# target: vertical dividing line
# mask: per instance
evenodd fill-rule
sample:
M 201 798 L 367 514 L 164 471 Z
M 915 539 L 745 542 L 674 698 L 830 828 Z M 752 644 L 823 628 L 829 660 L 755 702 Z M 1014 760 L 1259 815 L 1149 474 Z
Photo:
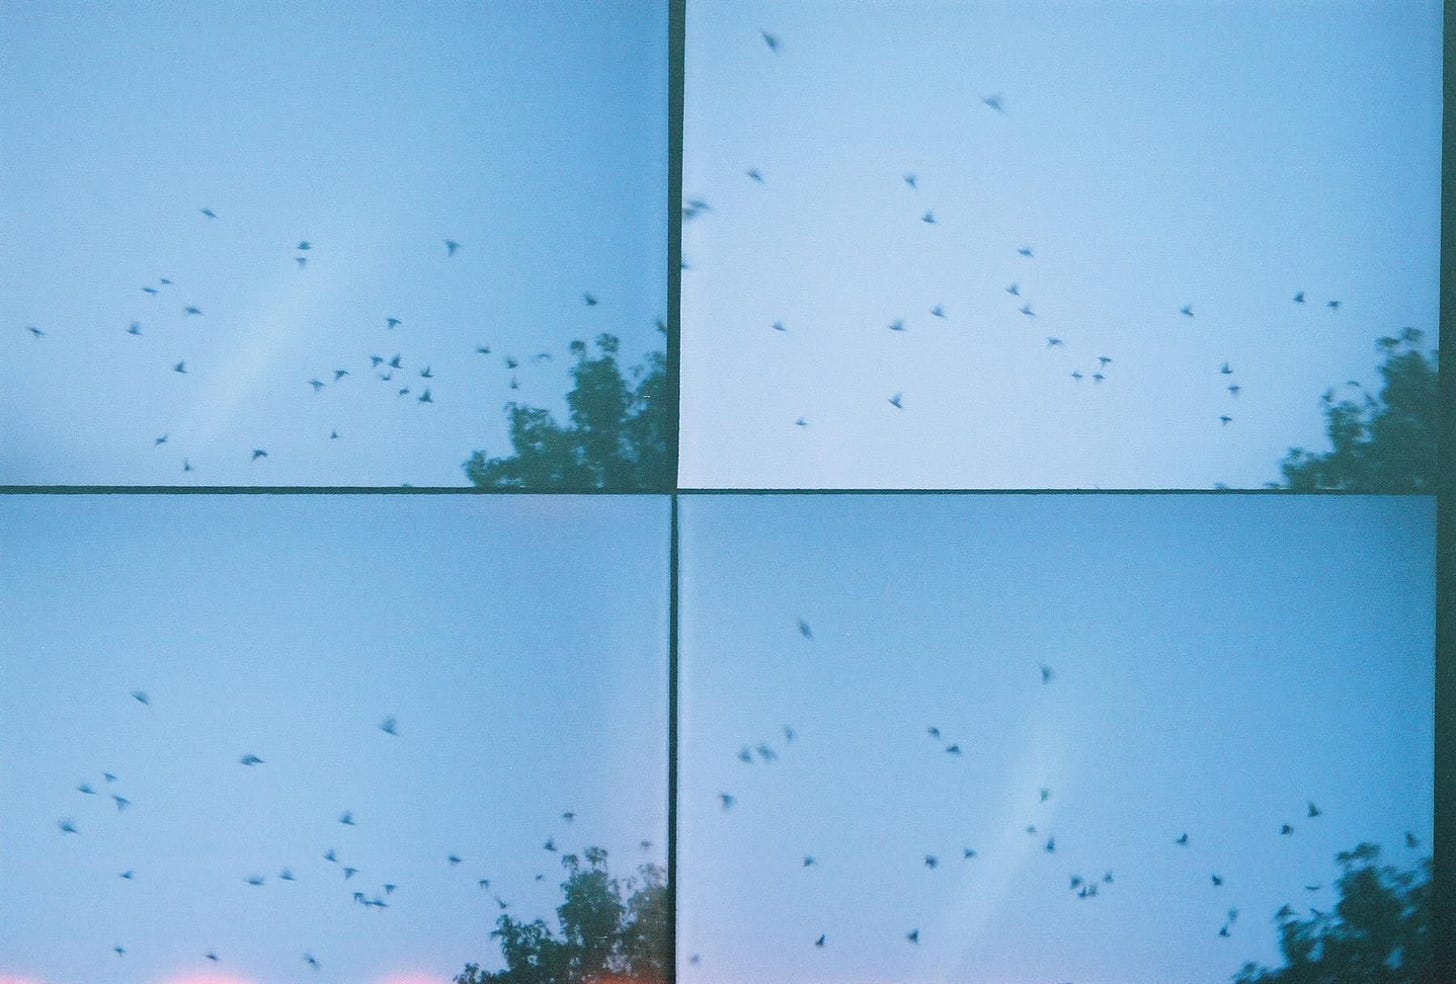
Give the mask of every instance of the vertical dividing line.
M 670 500 L 669 590 L 668 665 L 668 857 L 667 883 L 669 903 L 668 910 L 668 980 L 675 982 L 677 978 L 677 904 L 678 760 L 679 614 L 679 497 L 675 493 Z
M 1456 710 L 1452 705 L 1456 697 L 1456 377 L 1456 347 L 1448 333 L 1456 319 L 1456 173 L 1451 164 L 1456 155 L 1456 3 L 1446 2 L 1443 29 L 1444 61 L 1442 131 L 1443 157 L 1441 203 L 1438 379 L 1440 408 L 1437 447 L 1436 651 L 1433 845 L 1431 850 L 1433 915 L 1429 933 L 1434 949 L 1433 980 L 1456 981 L 1456 847 Z
M 682 177 L 686 0 L 669 0 L 669 65 L 668 100 L 669 122 L 668 158 L 668 275 L 666 360 L 667 394 L 671 421 L 667 429 L 669 487 L 676 490 L 678 478 L 681 391 L 680 378 L 682 247 Z

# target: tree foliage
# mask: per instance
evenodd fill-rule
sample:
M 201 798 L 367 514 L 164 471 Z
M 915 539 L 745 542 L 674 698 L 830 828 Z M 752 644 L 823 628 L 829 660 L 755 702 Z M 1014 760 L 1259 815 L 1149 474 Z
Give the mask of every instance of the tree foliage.
M 491 936 L 498 940 L 506 967 L 492 973 L 470 963 L 455 979 L 456 984 L 664 984 L 668 978 L 669 901 L 661 867 L 650 865 L 641 866 L 637 877 L 622 882 L 610 876 L 606 867 L 607 851 L 588 847 L 581 858 L 569 853 L 561 858 L 568 877 L 562 885 L 564 902 L 556 909 L 560 931 L 555 933 L 541 919 L 525 923 L 509 915 L 501 915 Z
M 1317 455 L 1302 448 L 1292 448 L 1281 463 L 1286 488 L 1297 491 L 1344 490 L 1377 493 L 1434 491 L 1436 484 L 1436 452 L 1438 436 L 1439 402 L 1436 359 L 1419 350 L 1423 333 L 1409 327 L 1398 337 L 1383 337 L 1376 345 L 1387 354 L 1380 371 L 1384 381 L 1378 398 L 1366 392 L 1362 400 L 1346 399 L 1336 402 L 1334 389 L 1324 395 L 1326 427 L 1333 450 Z
M 1287 905 L 1276 917 L 1285 967 L 1273 970 L 1247 962 L 1235 977 L 1235 984 L 1341 984 L 1348 981 L 1364 984 L 1430 984 L 1433 980 L 1433 950 L 1430 936 L 1432 897 L 1429 857 L 1416 870 L 1402 871 L 1379 864 L 1379 847 L 1364 843 L 1336 857 L 1344 872 L 1337 881 L 1341 898 L 1333 912 L 1312 911 L 1309 919 L 1296 919 Z
M 575 384 L 567 399 L 570 423 L 562 427 L 547 410 L 512 402 L 505 407 L 514 454 L 490 459 L 484 451 L 476 451 L 463 467 L 470 481 L 479 488 L 663 490 L 673 487 L 671 448 L 675 431 L 664 352 L 652 352 L 625 377 L 617 363 L 619 340 L 605 333 L 595 338 L 595 356 L 584 342 L 574 340 L 569 347 L 577 362 L 570 370 Z

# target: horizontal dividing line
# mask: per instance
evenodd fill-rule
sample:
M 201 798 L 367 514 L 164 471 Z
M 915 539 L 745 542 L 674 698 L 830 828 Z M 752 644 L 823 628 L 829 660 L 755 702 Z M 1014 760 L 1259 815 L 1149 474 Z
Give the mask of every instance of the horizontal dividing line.
M 1083 489 L 1077 488 L 1005 489 L 946 488 L 928 489 L 883 488 L 700 488 L 609 490 L 593 488 L 488 489 L 449 487 L 339 486 L 196 486 L 0 485 L 0 495 L 417 495 L 489 497 L 552 496 L 594 496 L 617 497 L 670 496 L 709 497 L 752 496 L 1054 496 L 1256 496 L 1302 498 L 1333 497 L 1438 498 L 1438 491 L 1412 491 L 1376 492 L 1353 490 L 1294 491 L 1286 489 Z

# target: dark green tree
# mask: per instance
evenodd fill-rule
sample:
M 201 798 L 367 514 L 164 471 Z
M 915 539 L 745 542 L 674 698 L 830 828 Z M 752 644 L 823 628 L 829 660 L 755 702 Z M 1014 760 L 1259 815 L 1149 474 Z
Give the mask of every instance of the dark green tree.
M 509 915 L 501 915 L 491 936 L 499 941 L 505 968 L 492 973 L 470 963 L 455 979 L 455 984 L 663 984 L 668 980 L 668 899 L 662 869 L 654 865 L 641 866 L 637 877 L 622 882 L 608 874 L 605 849 L 587 848 L 581 858 L 569 853 L 561 858 L 568 877 L 562 885 L 564 900 L 557 910 L 560 933 L 553 932 L 540 918 L 526 924 Z
M 1297 919 L 1287 905 L 1276 916 L 1285 966 L 1275 970 L 1247 962 L 1234 978 L 1236 984 L 1433 984 L 1433 952 L 1431 936 L 1432 894 L 1429 857 L 1423 860 L 1415 870 L 1403 871 L 1379 864 L 1379 847 L 1364 842 L 1352 850 L 1336 855 L 1343 872 L 1337 883 L 1341 897 L 1333 912 L 1311 911 L 1310 919 Z
M 1326 427 L 1333 450 L 1316 455 L 1302 448 L 1292 448 L 1281 463 L 1285 488 L 1297 491 L 1344 490 L 1377 493 L 1435 491 L 1439 411 L 1436 359 L 1419 350 L 1423 333 L 1409 327 L 1398 337 L 1384 337 L 1376 345 L 1387 354 L 1380 370 L 1384 382 L 1378 397 L 1366 392 L 1362 400 L 1335 400 L 1334 389 L 1324 395 Z
M 668 490 L 675 484 L 670 453 L 675 432 L 664 353 L 652 352 L 625 376 L 616 361 L 620 343 L 614 335 L 602 334 L 595 341 L 597 353 L 594 357 L 582 341 L 571 342 L 570 350 L 577 360 L 570 371 L 575 384 L 567 399 L 570 422 L 565 426 L 558 424 L 549 411 L 512 402 L 505 407 L 514 454 L 491 458 L 477 450 L 463 466 L 470 481 L 478 487 L 536 489 Z

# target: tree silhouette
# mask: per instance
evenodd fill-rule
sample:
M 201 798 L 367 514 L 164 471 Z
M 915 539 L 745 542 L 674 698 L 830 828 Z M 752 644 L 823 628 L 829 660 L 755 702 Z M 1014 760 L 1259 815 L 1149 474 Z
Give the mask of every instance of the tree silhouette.
M 1236 984 L 1329 984 L 1358 981 L 1362 984 L 1428 984 L 1433 981 L 1433 952 L 1430 932 L 1432 905 L 1431 860 L 1423 859 L 1416 870 L 1402 872 L 1379 864 L 1379 847 L 1364 842 L 1351 851 L 1339 853 L 1336 859 L 1344 870 L 1338 881 L 1341 898 L 1332 914 L 1312 910 L 1310 919 L 1297 920 L 1287 906 L 1276 916 L 1286 967 L 1273 970 L 1247 962 L 1234 978 Z
M 582 853 L 585 861 L 570 853 L 560 859 L 569 876 L 562 885 L 564 901 L 556 910 L 561 933 L 554 933 L 542 919 L 524 923 L 508 915 L 501 915 L 491 936 L 499 941 L 506 968 L 492 973 L 470 963 L 455 979 L 455 984 L 662 984 L 668 980 L 669 901 L 661 867 L 649 864 L 639 868 L 639 876 L 622 883 L 607 873 L 607 851 L 590 846 Z
M 1335 402 L 1333 389 L 1324 395 L 1326 426 L 1333 450 L 1315 455 L 1302 448 L 1292 448 L 1281 463 L 1286 488 L 1297 491 L 1342 490 L 1381 493 L 1435 490 L 1439 410 L 1436 360 L 1418 349 L 1423 333 L 1409 327 L 1398 337 L 1384 337 L 1376 345 L 1387 354 L 1380 369 L 1384 383 L 1378 398 L 1366 392 L 1360 402 L 1349 398 Z
M 571 371 L 575 385 L 567 397 L 570 425 L 560 426 L 549 411 L 512 402 L 506 406 L 514 455 L 489 459 L 484 451 L 476 451 L 462 467 L 473 485 L 490 488 L 557 489 L 666 490 L 674 485 L 671 450 L 675 429 L 663 352 L 653 352 L 625 378 L 617 364 L 618 339 L 608 333 L 595 338 L 597 354 L 594 358 L 583 341 L 572 341 L 570 350 L 577 360 Z

